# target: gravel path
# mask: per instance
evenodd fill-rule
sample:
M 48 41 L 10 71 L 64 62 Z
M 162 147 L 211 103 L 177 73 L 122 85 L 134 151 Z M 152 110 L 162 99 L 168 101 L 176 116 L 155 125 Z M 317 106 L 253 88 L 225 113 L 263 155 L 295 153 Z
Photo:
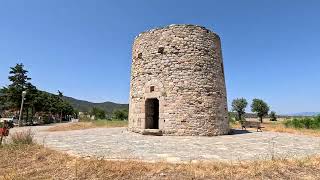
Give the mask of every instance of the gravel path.
M 273 157 L 302 157 L 315 154 L 320 154 L 320 138 L 316 137 L 297 135 L 285 133 L 267 132 L 253 132 L 213 137 L 195 137 L 157 136 L 146 136 L 126 131 L 126 128 L 101 128 L 81 130 L 53 132 L 49 132 L 45 131 L 47 126 L 31 127 L 35 133 L 38 143 L 43 144 L 47 147 L 68 153 L 74 155 L 85 157 L 102 157 L 106 159 L 135 159 L 154 162 L 155 161 L 182 162 L 192 162 L 212 160 L 225 161 L 251 160 L 258 159 L 269 159 Z M 24 128 L 15 128 L 11 131 L 18 131 Z

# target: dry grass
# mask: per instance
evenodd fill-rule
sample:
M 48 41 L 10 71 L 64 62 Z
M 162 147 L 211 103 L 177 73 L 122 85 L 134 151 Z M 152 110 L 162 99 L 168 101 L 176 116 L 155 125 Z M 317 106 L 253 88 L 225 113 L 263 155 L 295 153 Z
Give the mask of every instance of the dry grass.
M 34 142 L 34 133 L 30 130 L 32 129 L 27 129 L 29 130 L 21 131 L 13 133 L 10 135 L 12 144 L 33 144 Z
M 127 121 L 114 121 L 100 120 L 96 120 L 98 121 L 83 122 L 71 123 L 59 124 L 51 127 L 46 131 L 64 131 L 77 130 L 95 128 L 103 128 L 122 127 L 126 127 L 127 125 Z
M 307 135 L 320 137 L 320 130 L 304 129 L 298 129 L 287 127 L 282 123 L 280 122 L 268 122 L 263 124 L 264 130 L 268 131 L 279 132 L 292 133 L 294 134 Z
M 320 179 L 320 157 L 316 157 L 297 160 L 280 160 L 260 161 L 234 164 L 226 163 L 217 163 L 179 164 L 170 164 L 162 162 L 158 163 L 148 163 L 133 161 L 109 161 L 105 160 L 77 158 L 36 145 L 21 145 L 17 146 L 7 145 L 0 148 L 0 179 L 92 179 L 303 179 Z
M 263 125 L 262 123 L 263 131 L 281 132 L 285 133 L 289 133 L 296 134 L 313 136 L 320 137 L 320 130 L 304 129 L 297 129 L 289 127 L 286 127 L 283 123 L 283 121 L 274 121 L 276 122 L 268 121 L 264 121 Z M 240 124 L 238 122 L 236 123 L 231 125 L 232 128 L 241 128 Z M 251 130 L 256 130 L 255 128 Z M 246 128 L 249 129 L 251 128 Z

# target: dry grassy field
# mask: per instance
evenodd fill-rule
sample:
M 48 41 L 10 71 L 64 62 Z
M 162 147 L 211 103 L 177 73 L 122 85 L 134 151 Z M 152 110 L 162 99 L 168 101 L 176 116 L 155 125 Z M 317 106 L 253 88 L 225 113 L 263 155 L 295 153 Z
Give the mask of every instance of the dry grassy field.
M 285 126 L 283 123 L 283 121 L 288 120 L 284 118 L 279 118 L 278 121 L 269 121 L 269 118 L 264 118 L 263 121 L 262 127 L 265 127 L 261 130 L 265 131 L 282 132 L 286 133 L 290 133 L 304 135 L 308 135 L 313 136 L 320 137 L 320 130 L 306 129 L 298 129 L 289 127 L 285 127 Z M 231 128 L 241 128 L 240 124 L 238 122 L 236 123 L 231 125 Z M 258 119 L 256 118 L 248 118 L 245 120 L 250 121 L 258 121 Z M 254 130 L 252 129 L 248 128 L 250 129 L 248 130 Z
M 162 162 L 156 163 L 147 163 L 136 161 L 111 161 L 95 159 L 86 159 L 73 157 L 53 150 L 47 149 L 38 145 L 33 144 L 29 145 L 8 145 L 0 148 L 0 179 L 320 179 L 320 157 L 313 157 L 297 160 L 289 160 L 281 159 L 264 161 L 248 162 L 225 163 L 211 162 L 213 163 L 181 164 L 170 164 Z
M 71 123 L 59 124 L 51 127 L 46 131 L 64 131 L 77 130 L 95 128 L 103 128 L 122 127 L 126 127 L 128 123 L 127 121 L 113 121 L 101 120 L 97 120 L 95 121 L 81 122 Z

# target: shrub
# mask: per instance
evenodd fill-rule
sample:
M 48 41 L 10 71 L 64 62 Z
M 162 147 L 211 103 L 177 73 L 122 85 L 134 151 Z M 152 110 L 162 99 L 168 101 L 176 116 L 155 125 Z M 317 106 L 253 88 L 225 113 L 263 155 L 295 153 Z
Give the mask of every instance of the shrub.
M 93 121 L 90 117 L 84 116 L 80 116 L 79 119 L 80 122 L 89 122 Z
M 231 124 L 236 124 L 236 118 L 235 113 L 231 112 L 228 112 L 228 117 L 230 125 Z
M 273 111 L 271 111 L 270 114 L 270 121 L 277 121 L 277 117 L 275 112 Z
M 32 129 L 29 129 L 27 130 L 16 132 L 12 134 L 11 135 L 12 144 L 33 144 L 34 142 L 34 133 L 30 130 Z
M 95 117 L 95 119 L 105 119 L 106 118 L 106 114 L 104 110 L 100 108 L 96 107 L 93 107 L 90 113 L 91 115 Z
M 120 110 L 116 110 L 114 111 L 112 117 L 113 115 L 113 119 L 122 120 L 128 120 L 128 110 L 126 109 L 122 109 Z
M 286 127 L 300 128 L 313 129 L 320 129 L 320 116 L 316 116 L 318 117 L 311 117 L 297 118 L 293 118 L 295 119 L 285 121 L 284 123 Z

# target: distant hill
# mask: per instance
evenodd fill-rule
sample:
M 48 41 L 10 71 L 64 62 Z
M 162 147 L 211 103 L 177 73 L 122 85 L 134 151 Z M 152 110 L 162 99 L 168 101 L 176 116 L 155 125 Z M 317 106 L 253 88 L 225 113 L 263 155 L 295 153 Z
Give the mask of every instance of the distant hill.
M 80 112 L 89 112 L 93 107 L 97 107 L 103 109 L 105 112 L 110 113 L 118 109 L 128 109 L 130 105 L 126 104 L 119 104 L 111 102 L 95 103 L 87 101 L 75 99 L 76 98 L 68 97 L 64 96 L 63 98 L 73 106 L 73 108 L 74 108 Z

